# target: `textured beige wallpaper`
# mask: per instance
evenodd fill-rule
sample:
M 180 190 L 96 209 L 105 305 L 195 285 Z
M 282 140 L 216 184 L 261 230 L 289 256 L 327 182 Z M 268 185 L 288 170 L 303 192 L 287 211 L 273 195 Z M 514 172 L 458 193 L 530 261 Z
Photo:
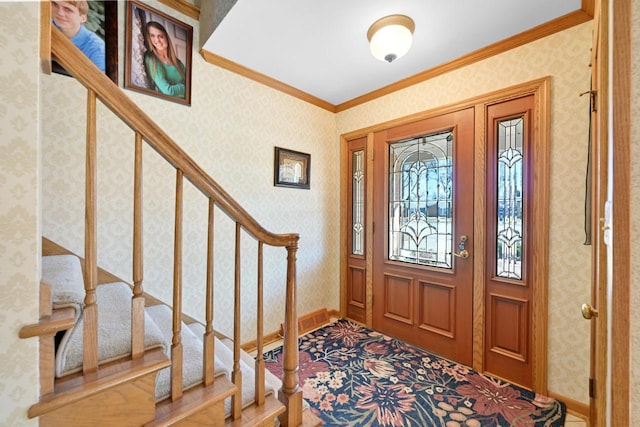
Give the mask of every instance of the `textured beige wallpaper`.
M 640 196 L 640 0 L 632 0 L 631 23 L 632 36 L 631 83 L 631 163 L 631 254 L 638 254 L 640 250 Z M 631 420 L 640 420 L 640 312 L 632 308 L 640 306 L 640 263 L 635 262 L 631 264 L 631 321 L 630 372 Z
M 590 298 L 590 249 L 583 244 L 583 202 L 587 136 L 587 99 L 577 95 L 589 88 L 589 51 L 591 40 L 591 22 L 335 115 L 208 64 L 194 50 L 192 107 L 187 107 L 137 93 L 125 91 L 265 227 L 276 232 L 301 232 L 298 256 L 299 312 L 304 313 L 320 307 L 339 308 L 338 222 L 339 206 L 338 135 L 343 133 L 544 76 L 552 75 L 551 254 L 549 293 L 549 390 L 587 403 L 589 324 L 580 320 L 579 305 Z M 76 184 L 83 181 L 84 129 L 67 123 L 84 123 L 84 90 L 72 79 L 58 75 L 42 77 L 43 133 L 48 136 L 43 141 L 43 234 L 81 254 L 84 192 Z M 99 263 L 130 282 L 132 172 L 130 167 L 133 138 L 131 131 L 108 114 L 99 120 Z M 160 298 L 171 301 L 174 173 L 151 149 L 145 149 L 144 183 L 145 205 L 145 289 Z M 185 312 L 202 319 L 205 262 L 201 254 L 205 243 L 206 201 L 192 188 L 185 189 L 185 235 L 184 300 Z M 231 334 L 233 254 L 226 246 L 233 238 L 233 224 L 219 211 L 216 220 L 220 226 L 216 243 L 216 328 Z M 311 190 L 286 189 L 273 187 L 273 146 L 285 147 L 312 154 Z M 270 310 L 266 322 L 265 331 L 277 330 L 283 315 L 285 250 L 267 250 L 265 256 L 265 292 Z M 243 339 L 252 339 L 255 310 L 255 268 L 249 256 L 256 251 L 255 241 L 243 238 Z M 195 45 L 198 37 L 197 24 L 188 18 L 179 17 L 194 27 Z M 168 11 L 161 3 L 149 2 L 153 7 Z
M 192 106 L 188 107 L 128 90 L 124 91 L 167 132 L 176 142 L 265 228 L 276 233 L 297 232 L 301 235 L 297 257 L 298 309 L 301 314 L 323 307 L 339 308 L 338 243 L 338 148 L 335 143 L 335 120 L 333 114 L 209 64 L 193 50 Z M 86 93 L 74 79 L 59 75 L 42 77 L 43 130 L 43 234 L 79 254 L 83 252 L 83 220 L 84 190 L 78 184 L 84 181 L 84 125 L 72 126 L 84 123 Z M 133 133 L 100 105 L 101 116 L 98 125 L 98 182 L 99 264 L 127 281 L 131 282 L 132 186 Z M 172 301 L 175 171 L 150 148 L 144 150 L 144 290 L 168 302 Z M 204 319 L 205 263 L 207 200 L 189 184 L 185 184 L 183 292 L 184 310 L 195 318 Z M 232 335 L 234 259 L 234 224 L 217 210 L 215 286 L 215 327 L 224 333 Z M 265 332 L 277 331 L 284 317 L 284 297 L 286 266 L 286 250 L 265 248 L 265 297 L 267 306 Z M 274 146 L 283 147 L 311 154 L 311 190 L 304 190 L 273 187 Z M 243 341 L 255 339 L 256 241 L 247 237 L 242 240 Z M 198 24 L 192 19 L 179 15 L 157 1 L 146 4 L 171 14 L 194 27 L 194 46 L 198 46 Z M 120 29 L 124 28 L 124 9 L 120 3 Z M 119 51 L 124 52 L 124 35 L 121 29 Z M 124 62 L 121 54 L 120 71 L 122 76 Z
M 480 62 L 337 114 L 337 129 L 340 134 L 433 108 L 453 103 L 520 83 L 547 76 L 552 76 L 551 145 L 550 263 L 549 292 L 549 390 L 588 404 L 589 348 L 590 338 L 589 323 L 581 320 L 580 305 L 590 299 L 590 247 L 584 245 L 584 189 L 588 134 L 588 99 L 577 95 L 589 89 L 590 73 L 589 69 L 592 23 L 589 22 Z
M 39 185 L 38 76 L 39 3 L 35 2 L 25 3 L 0 3 L 0 49 L 1 54 L 0 79 L 0 261 L 0 343 L 0 426 L 37 426 L 37 422 L 26 418 L 27 409 L 38 400 L 37 339 L 18 339 L 18 333 L 21 326 L 38 321 L 37 305 L 38 301 L 40 230 L 37 212 L 40 204 Z
M 586 24 L 342 113 L 336 116 L 207 64 L 194 52 L 193 104 L 190 108 L 126 91 L 265 227 L 277 232 L 302 232 L 298 256 L 299 312 L 307 312 L 319 307 L 338 308 L 338 148 L 336 142 L 339 134 L 546 75 L 553 76 L 552 188 L 549 373 L 550 390 L 586 403 L 587 360 L 588 326 L 578 318 L 579 304 L 589 297 L 589 249 L 582 246 L 582 189 L 586 147 L 585 99 L 576 95 L 588 88 L 588 64 L 591 24 Z M 37 345 L 35 340 L 17 340 L 19 326 L 37 319 L 37 288 L 39 265 L 39 194 L 42 190 L 42 234 L 82 254 L 83 193 L 76 183 L 83 181 L 84 129 L 71 124 L 84 122 L 85 92 L 72 78 L 38 74 L 38 2 L 0 3 L 0 47 L 4 60 L 0 72 L 0 219 L 2 274 L 0 305 L 3 349 L 0 353 L 2 384 L 0 391 L 0 425 L 38 425 L 26 418 L 26 410 L 37 398 Z M 111 116 L 99 120 L 100 264 L 130 281 L 131 223 L 131 157 L 133 138 L 130 131 Z M 145 287 L 149 292 L 170 299 L 174 174 L 151 150 L 145 149 Z M 187 189 L 187 206 L 185 233 L 185 257 L 194 260 L 185 271 L 185 309 L 201 318 L 201 287 L 204 265 L 198 254 L 204 242 L 199 226 L 205 221 L 204 202 L 192 189 Z M 272 187 L 273 149 L 276 145 L 312 153 L 311 190 L 291 190 Z M 632 0 L 633 14 L 632 194 L 638 194 L 640 178 L 640 57 L 640 0 Z M 268 306 L 277 308 L 267 320 L 266 331 L 275 330 L 281 321 L 285 253 L 269 249 L 265 255 L 267 282 Z M 229 332 L 229 313 L 232 255 L 218 244 L 216 327 Z M 632 419 L 640 419 L 640 333 L 640 314 L 632 311 L 632 406 Z M 243 278 L 248 303 L 243 306 L 243 319 L 253 319 L 252 266 L 247 264 Z M 632 303 L 640 304 L 640 269 L 635 263 L 632 267 Z M 632 215 L 632 249 L 639 249 L 640 215 Z M 217 220 L 227 232 L 234 226 L 218 212 Z M 247 252 L 255 251 L 255 242 L 244 238 Z M 638 200 L 632 196 L 632 212 L 638 212 Z M 147 2 L 160 10 L 168 10 L 158 2 Z M 181 18 L 194 26 L 197 45 L 197 23 Z M 233 239 L 227 235 L 219 237 L 223 243 Z M 43 135 L 40 148 L 39 116 Z

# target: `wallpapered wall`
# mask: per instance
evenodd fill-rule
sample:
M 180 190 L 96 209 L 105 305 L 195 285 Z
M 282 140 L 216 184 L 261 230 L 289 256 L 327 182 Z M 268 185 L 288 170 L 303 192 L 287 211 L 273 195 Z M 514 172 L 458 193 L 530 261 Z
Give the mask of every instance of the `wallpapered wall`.
M 584 189 L 588 136 L 588 99 L 577 95 L 589 89 L 590 75 L 589 67 L 592 26 L 589 22 L 477 63 L 337 114 L 337 131 L 341 134 L 440 106 L 450 104 L 520 83 L 552 75 L 551 138 L 550 265 L 548 289 L 549 301 L 549 366 L 548 370 L 549 390 L 588 404 L 589 351 L 590 339 L 589 323 L 581 319 L 580 305 L 590 300 L 590 247 L 584 245 Z
M 633 0 L 631 13 L 632 49 L 631 65 L 632 69 L 631 84 L 631 152 L 631 234 L 630 239 L 631 243 L 630 254 L 638 254 L 640 250 L 640 200 L 638 196 L 640 192 L 640 0 Z M 640 332 L 640 314 L 638 310 L 631 309 L 631 323 L 630 374 L 631 420 L 640 420 Z M 631 265 L 631 307 L 640 307 L 640 263 L 634 261 Z
M 321 307 L 335 308 L 339 307 L 337 230 L 339 217 L 337 159 L 334 115 L 304 102 L 206 63 L 198 52 L 198 23 L 156 2 L 144 3 L 176 17 L 194 28 L 192 103 L 190 107 L 129 90 L 124 91 L 267 230 L 278 233 L 296 232 L 301 234 L 297 256 L 298 308 L 300 315 Z M 47 136 L 42 143 L 43 175 L 43 235 L 81 255 L 83 248 L 84 182 L 84 156 L 86 92 L 73 78 L 55 74 L 42 77 L 43 134 Z M 98 264 L 131 283 L 133 164 L 134 134 L 103 106 L 99 104 L 98 139 Z M 147 146 L 144 151 L 144 287 L 147 292 L 167 302 L 172 300 L 175 170 Z M 185 186 L 183 291 L 184 311 L 194 317 L 204 319 L 207 200 L 187 182 Z M 216 211 L 215 328 L 226 334 L 233 334 L 234 224 L 220 211 Z M 283 320 L 287 253 L 284 248 L 265 248 L 265 302 L 267 307 L 264 332 L 276 332 Z M 274 146 L 283 147 L 311 154 L 311 190 L 273 187 Z M 246 236 L 242 241 L 243 323 L 242 342 L 255 339 L 256 241 Z M 119 3 L 120 53 L 124 52 L 124 5 Z M 122 87 L 125 60 L 120 54 L 120 78 Z
M 298 258 L 299 312 L 304 313 L 319 307 L 338 308 L 338 134 L 547 75 L 553 75 L 551 233 L 549 384 L 551 391 L 585 402 L 588 359 L 588 324 L 579 319 L 579 304 L 589 298 L 589 248 L 583 247 L 582 216 L 583 175 L 586 158 L 586 99 L 576 95 L 588 88 L 588 66 L 591 24 L 588 23 L 342 113 L 334 115 L 205 63 L 194 50 L 193 104 L 190 108 L 136 93 L 125 91 L 265 227 L 276 232 L 302 232 Z M 72 79 L 61 75 L 41 76 L 38 91 L 38 3 L 1 3 L 0 27 L 10 39 L 0 37 L 2 50 L 9 59 L 0 71 L 1 105 L 2 124 L 0 183 L 3 204 L 0 208 L 4 278 L 0 306 L 4 324 L 2 340 L 12 352 L 1 353 L 3 386 L 0 390 L 0 425 L 36 425 L 25 418 L 26 408 L 36 400 L 36 341 L 16 339 L 19 327 L 37 318 L 38 241 L 38 182 L 42 182 L 42 234 L 82 255 L 83 192 L 76 184 L 83 181 L 85 91 Z M 131 225 L 131 132 L 109 115 L 99 120 L 99 223 L 99 264 L 130 281 Z M 170 301 L 174 173 L 150 149 L 145 149 L 145 289 Z M 185 310 L 200 318 L 203 314 L 200 291 L 187 284 L 202 281 L 204 266 L 198 254 L 204 242 L 200 226 L 204 222 L 206 202 L 188 187 L 185 196 L 185 257 L 193 261 L 185 271 Z M 273 188 L 272 184 L 272 158 L 275 145 L 312 153 L 311 191 Z M 281 321 L 284 271 L 284 250 L 267 250 L 266 259 L 268 306 L 276 308 L 267 319 L 267 331 L 275 330 Z M 230 286 L 232 255 L 218 243 L 216 327 L 228 333 L 230 297 L 222 292 Z M 38 176 L 38 129 L 30 125 L 39 117 L 38 93 L 42 108 L 42 176 Z M 634 60 L 634 118 L 640 113 L 638 83 L 639 61 Z M 640 302 L 638 267 L 633 266 L 634 301 Z M 636 333 L 632 344 L 632 367 L 637 365 L 640 343 Z M 639 396 L 640 372 L 632 368 L 632 393 Z M 638 150 L 633 150 L 633 180 L 640 182 Z M 635 60 L 640 43 L 638 15 L 634 13 Z M 251 319 L 255 310 L 250 303 L 243 304 L 243 318 Z M 218 211 L 217 220 L 231 234 L 232 225 Z M 637 122 L 631 132 L 636 149 L 640 141 L 640 132 Z M 251 285 L 254 272 L 248 264 L 242 279 Z M 194 26 L 195 46 L 199 37 L 196 23 L 183 16 L 179 19 Z M 640 405 L 635 398 L 631 408 L 635 419 L 640 416 Z M 640 314 L 633 312 L 632 329 L 640 327 Z M 247 252 L 255 251 L 251 239 L 244 239 Z M 638 236 L 638 215 L 633 216 L 633 233 Z M 178 16 L 157 2 L 150 2 L 154 7 Z M 246 285 L 243 292 L 250 301 L 253 296 Z M 640 11 L 639 0 L 633 0 L 634 12 Z M 232 236 L 219 236 L 222 243 L 232 240 Z M 120 76 L 124 68 L 120 57 Z
M 17 4 L 0 3 L 0 51 L 3 57 L 0 72 L 0 275 L 0 343 L 0 426 L 37 426 L 37 422 L 26 419 L 27 408 L 38 399 L 37 345 L 37 339 L 18 339 L 19 327 L 37 321 L 39 272 L 40 228 L 38 215 L 40 199 L 39 190 L 39 179 L 38 82 L 39 69 L 38 52 L 39 26 L 39 2 Z

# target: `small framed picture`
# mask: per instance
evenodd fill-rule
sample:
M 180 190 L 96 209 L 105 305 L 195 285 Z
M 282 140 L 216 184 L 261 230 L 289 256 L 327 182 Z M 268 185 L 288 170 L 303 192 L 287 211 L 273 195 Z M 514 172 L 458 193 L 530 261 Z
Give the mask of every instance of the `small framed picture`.
M 179 21 L 172 17 L 136 1 L 132 0 L 126 2 L 125 61 L 125 72 L 124 87 L 133 90 L 187 105 L 191 105 L 191 79 L 193 31 L 192 27 Z
M 53 0 L 51 4 L 51 15 L 52 25 L 56 27 L 76 45 L 93 63 L 115 83 L 118 84 L 118 53 L 117 2 L 111 1 L 65 1 Z M 52 72 L 68 76 L 69 74 L 63 67 L 52 59 Z
M 310 154 L 303 153 L 278 147 L 275 147 L 274 178 L 274 186 L 299 188 L 306 189 L 310 189 Z

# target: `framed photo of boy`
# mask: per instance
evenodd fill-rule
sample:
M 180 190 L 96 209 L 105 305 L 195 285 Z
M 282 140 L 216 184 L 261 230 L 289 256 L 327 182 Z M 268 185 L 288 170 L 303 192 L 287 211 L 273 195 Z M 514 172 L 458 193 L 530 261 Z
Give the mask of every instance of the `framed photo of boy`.
M 310 154 L 303 153 L 278 147 L 275 147 L 274 176 L 274 186 L 299 188 L 304 189 L 310 189 Z
M 117 2 L 111 1 L 73 1 L 51 0 L 51 23 L 66 36 L 103 72 L 115 83 L 118 84 L 118 55 Z M 52 72 L 69 76 L 67 71 L 53 59 L 52 61 Z
M 193 37 L 193 28 L 181 22 L 170 16 L 136 1 L 133 0 L 126 2 L 125 61 L 125 70 L 124 87 L 130 89 L 190 106 L 191 100 L 191 61 Z

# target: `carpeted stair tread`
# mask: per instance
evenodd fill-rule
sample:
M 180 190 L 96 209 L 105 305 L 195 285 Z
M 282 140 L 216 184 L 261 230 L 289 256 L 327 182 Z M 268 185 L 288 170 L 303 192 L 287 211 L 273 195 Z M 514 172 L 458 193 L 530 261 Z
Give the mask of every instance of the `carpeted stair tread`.
M 53 309 L 72 307 L 76 310 L 76 319 L 80 314 L 82 305 L 83 305 L 85 293 L 83 274 L 79 258 L 73 255 L 52 255 L 52 256 L 42 256 L 41 273 L 41 282 L 51 287 Z
M 242 374 L 242 383 L 243 387 L 242 394 L 242 407 L 246 408 L 250 406 L 254 403 L 255 393 L 255 382 L 254 359 L 243 351 L 241 351 L 240 365 Z M 230 367 L 226 378 L 230 379 L 233 366 L 233 346 L 229 347 L 216 337 L 215 340 L 215 352 L 216 362 L 220 361 L 225 366 Z M 279 381 L 272 373 L 265 370 L 265 396 L 275 393 L 278 388 L 274 387 L 274 383 L 278 385 Z M 204 335 L 205 329 L 203 325 L 198 323 L 194 323 L 187 325 L 201 341 Z M 225 416 L 228 417 L 231 412 L 230 400 L 225 401 Z
M 98 311 L 98 359 L 100 365 L 130 355 L 131 351 L 131 304 L 132 292 L 129 286 L 121 282 L 99 285 L 96 292 Z M 56 376 L 60 377 L 77 372 L 82 369 L 83 357 L 82 353 L 83 343 L 83 319 L 82 314 L 74 328 L 65 333 L 58 348 L 56 358 Z M 145 314 L 145 332 L 144 345 L 145 349 L 162 348 L 166 351 L 167 345 L 160 331 L 150 317 Z
M 202 340 L 195 335 L 187 326 L 183 321 L 181 329 L 181 340 L 183 348 L 183 391 L 202 382 L 203 366 L 203 347 Z M 167 343 L 171 343 L 173 335 L 173 315 L 172 311 L 169 307 L 160 304 L 148 307 L 144 310 L 158 327 Z M 156 382 L 156 399 L 160 400 L 170 395 L 170 369 L 165 369 L 159 373 Z M 224 375 L 228 375 L 230 370 L 225 366 L 217 358 L 214 362 L 214 376 Z M 170 345 L 166 354 L 170 358 Z
M 265 381 L 275 390 L 274 395 L 277 396 L 279 391 L 282 387 L 282 380 L 272 373 L 269 369 L 265 369 Z M 245 361 L 248 364 L 252 364 L 256 361 L 252 356 L 245 352 L 246 351 L 241 350 L 241 359 Z M 232 350 L 233 350 L 233 341 L 228 338 L 223 338 L 221 341 L 225 346 Z M 309 409 L 309 404 L 304 398 L 302 403 L 304 412 L 307 412 L 307 409 Z
M 57 350 L 56 359 L 56 377 L 62 377 L 82 370 L 83 326 L 82 311 L 85 297 L 84 280 L 80 259 L 74 255 L 52 255 L 42 257 L 42 269 L 41 282 L 51 287 L 53 309 L 74 308 L 76 325 L 64 333 Z M 102 364 L 128 356 L 131 351 L 131 302 L 132 292 L 129 286 L 121 282 L 97 286 L 96 293 L 99 320 L 98 325 L 98 363 Z M 145 349 L 161 348 L 166 349 L 166 345 L 159 330 L 147 316 L 145 316 Z
M 276 376 L 267 369 L 265 369 L 265 380 L 268 385 L 276 391 L 276 394 L 282 387 L 282 383 L 281 379 Z M 243 350 L 241 350 L 240 356 L 242 361 L 250 366 L 255 366 L 255 358 Z M 232 353 L 233 349 L 233 341 L 228 338 L 224 338 L 220 340 L 223 345 L 228 348 Z

